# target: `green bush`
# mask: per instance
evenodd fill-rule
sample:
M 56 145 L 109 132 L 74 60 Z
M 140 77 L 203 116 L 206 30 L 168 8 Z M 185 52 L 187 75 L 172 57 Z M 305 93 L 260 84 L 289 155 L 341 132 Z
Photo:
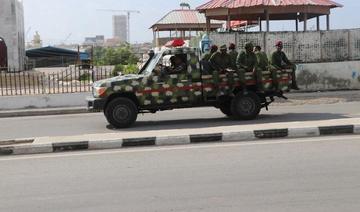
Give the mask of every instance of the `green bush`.
M 116 76 L 120 75 L 117 73 L 120 73 L 124 75 L 131 74 L 137 74 L 139 70 L 136 64 L 125 65 L 119 64 L 117 65 L 116 65 L 112 73 L 114 77 L 115 76 Z
M 120 64 L 119 64 L 117 65 L 116 65 L 112 73 L 113 76 L 117 76 L 120 74 L 118 73 L 123 73 L 125 69 L 124 65 Z
M 139 70 L 136 64 L 131 64 L 126 66 L 124 71 L 123 74 L 136 74 L 140 71 Z
M 135 64 L 139 61 L 139 59 L 134 53 L 130 47 L 130 46 L 125 44 L 119 47 L 110 48 L 98 47 L 94 48 L 93 57 L 94 55 L 94 64 L 97 65 L 115 65 L 120 64 L 124 65 Z

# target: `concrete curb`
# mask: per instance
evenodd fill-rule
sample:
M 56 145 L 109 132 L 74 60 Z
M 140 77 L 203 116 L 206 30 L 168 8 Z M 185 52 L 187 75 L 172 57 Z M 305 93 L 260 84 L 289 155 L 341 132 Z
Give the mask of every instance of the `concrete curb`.
M 133 138 L 122 138 L 114 140 L 81 141 L 65 142 L 67 143 L 58 142 L 43 144 L 34 144 L 16 145 L 0 147 L 0 156 L 33 154 L 50 153 L 75 151 L 90 150 L 98 150 L 115 149 L 150 146 L 159 146 L 180 145 L 206 143 L 233 142 L 260 141 L 265 139 L 284 138 L 300 138 L 324 136 L 335 135 L 341 135 L 360 134 L 360 125 L 342 125 L 340 126 L 325 126 L 313 127 L 261 130 L 250 131 L 228 132 L 221 133 L 201 134 L 188 135 L 170 136 L 149 137 Z
M 51 109 L 34 109 L 24 110 L 4 111 L 0 111 L 0 118 L 7 118 L 20 117 L 37 116 L 56 115 L 61 115 L 78 114 L 89 113 L 89 111 L 85 108 L 53 108 Z

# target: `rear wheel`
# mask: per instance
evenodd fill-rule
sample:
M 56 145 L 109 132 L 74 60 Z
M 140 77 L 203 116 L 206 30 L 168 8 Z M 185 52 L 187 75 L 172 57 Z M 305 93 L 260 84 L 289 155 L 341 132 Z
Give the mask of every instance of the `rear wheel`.
M 127 128 L 133 125 L 135 122 L 137 118 L 138 114 L 138 109 L 134 102 L 129 99 L 125 98 L 117 98 L 113 100 L 107 105 L 107 106 L 105 110 L 105 115 L 107 119 L 108 122 L 113 126 L 117 128 Z
M 256 118 L 259 114 L 261 110 L 261 102 L 259 97 L 256 93 L 252 92 L 243 93 L 241 92 L 236 95 L 236 96 L 232 101 L 231 106 L 231 110 L 234 117 L 234 118 L 244 120 L 252 120 Z

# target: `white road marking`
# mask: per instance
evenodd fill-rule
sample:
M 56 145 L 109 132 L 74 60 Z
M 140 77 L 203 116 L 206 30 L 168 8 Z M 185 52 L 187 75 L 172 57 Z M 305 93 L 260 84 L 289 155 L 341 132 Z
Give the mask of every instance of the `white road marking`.
M 318 137 L 314 138 L 292 139 L 284 139 L 275 141 L 271 140 L 257 141 L 231 142 L 227 143 L 225 142 L 209 144 L 194 144 L 190 145 L 170 146 L 160 147 L 158 146 L 129 149 L 104 150 L 92 151 L 75 152 L 71 153 L 53 153 L 41 155 L 21 156 L 9 156 L 5 158 L 0 158 L 0 162 L 3 161 L 26 160 L 33 159 L 54 158 L 65 157 L 78 157 L 91 156 L 111 154 L 128 153 L 148 152 L 165 151 L 179 150 L 194 149 L 222 148 L 234 147 L 241 146 L 269 145 L 280 144 L 290 144 L 301 143 L 314 142 L 333 141 L 337 141 L 341 142 L 349 140 L 360 139 L 360 135 L 355 136 L 353 135 L 349 135 L 345 136 Z

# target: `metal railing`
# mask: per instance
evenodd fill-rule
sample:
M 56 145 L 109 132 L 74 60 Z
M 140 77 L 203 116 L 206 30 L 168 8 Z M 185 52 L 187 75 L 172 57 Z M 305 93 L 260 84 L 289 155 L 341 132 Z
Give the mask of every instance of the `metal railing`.
M 96 81 L 108 78 L 113 77 L 113 68 L 109 67 L 94 67 L 93 69 L 81 70 L 77 68 L 68 68 L 51 73 L 31 71 L 23 72 L 0 72 L 0 96 L 30 95 L 49 94 L 74 93 L 79 92 L 87 92 L 91 91 L 92 84 Z

